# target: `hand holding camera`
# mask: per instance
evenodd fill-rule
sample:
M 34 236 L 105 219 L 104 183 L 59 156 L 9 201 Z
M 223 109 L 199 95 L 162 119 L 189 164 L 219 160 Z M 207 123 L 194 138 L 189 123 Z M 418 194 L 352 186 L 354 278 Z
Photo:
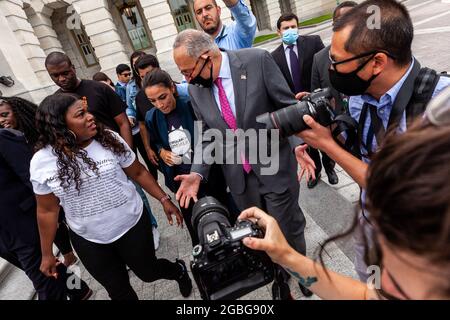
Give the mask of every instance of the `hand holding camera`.
M 192 225 L 198 233 L 199 243 L 193 250 L 193 259 L 191 263 L 192 273 L 199 289 L 202 299 L 207 300 L 226 300 L 238 298 L 273 281 L 274 277 L 274 265 L 267 253 L 252 250 L 243 244 L 243 239 L 249 237 L 262 239 L 264 234 L 261 228 L 250 220 L 240 220 L 232 227 L 230 223 L 228 210 L 212 197 L 206 197 L 199 200 L 193 208 Z
M 264 238 L 253 238 L 249 237 L 244 239 L 243 242 L 246 246 L 254 250 L 258 250 L 265 251 L 275 263 L 282 265 L 289 258 L 289 254 L 294 250 L 288 243 L 281 230 L 276 220 L 260 209 L 255 207 L 253 207 L 242 212 L 238 219 L 243 220 L 250 219 L 255 220 L 259 227 L 261 227 L 265 232 Z
M 335 143 L 335 141 L 329 127 L 335 122 L 335 117 L 332 100 L 333 98 L 330 88 L 316 90 L 310 94 L 303 92 L 297 94 L 296 98 L 301 99 L 298 103 L 276 111 L 272 113 L 263 114 L 257 117 L 257 122 L 265 124 L 267 129 L 278 129 L 282 137 L 288 137 L 294 135 L 299 137 L 310 146 L 326 152 L 330 145 Z M 303 161 L 308 162 L 307 156 Z M 307 167 L 302 166 L 302 169 Z
M 303 120 L 307 126 L 311 128 L 311 129 L 300 132 L 296 136 L 300 138 L 311 147 L 327 152 L 331 143 L 334 144 L 335 142 L 331 132 L 330 128 L 324 126 L 314 120 L 314 118 L 309 115 L 303 116 Z

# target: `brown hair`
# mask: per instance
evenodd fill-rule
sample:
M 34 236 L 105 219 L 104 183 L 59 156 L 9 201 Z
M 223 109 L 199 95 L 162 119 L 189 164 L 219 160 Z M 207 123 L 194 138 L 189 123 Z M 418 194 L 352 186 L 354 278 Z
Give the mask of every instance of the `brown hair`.
M 370 220 L 376 227 L 377 232 L 383 236 L 392 247 L 404 250 L 425 258 L 432 264 L 446 270 L 446 274 L 442 275 L 443 282 L 441 291 L 450 296 L 450 139 L 450 126 L 435 126 L 429 123 L 425 123 L 423 119 L 418 119 L 403 135 L 392 134 L 386 138 L 380 151 L 376 153 L 369 168 L 367 187 L 367 208 L 370 213 Z M 348 231 L 343 234 L 331 238 L 325 242 L 320 251 L 320 260 L 324 266 L 322 256 L 325 246 L 331 242 L 352 234 L 356 229 L 358 222 L 357 216 L 352 226 Z M 366 260 L 371 253 L 366 245 Z
M 378 229 L 387 241 L 395 247 L 404 249 L 427 258 L 434 264 L 450 266 L 450 126 L 437 127 L 431 124 L 422 124 L 420 119 L 406 134 L 391 137 L 386 140 L 381 150 L 375 156 L 369 170 L 367 190 L 368 202 L 367 206 Z M 442 279 L 450 280 L 450 273 Z M 447 284 L 450 290 L 450 282 Z

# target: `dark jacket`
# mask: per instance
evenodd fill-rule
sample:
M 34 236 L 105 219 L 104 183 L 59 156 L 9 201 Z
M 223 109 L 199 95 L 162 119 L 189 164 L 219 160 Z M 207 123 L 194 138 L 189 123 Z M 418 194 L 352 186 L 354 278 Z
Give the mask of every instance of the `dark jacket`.
M 153 108 L 147 112 L 145 119 L 146 126 L 149 131 L 152 143 L 155 145 L 157 155 L 162 148 L 166 150 L 171 150 L 169 143 L 169 139 L 167 121 L 165 116 L 161 111 L 156 108 Z M 194 149 L 193 143 L 194 131 L 194 122 L 196 119 L 191 105 L 189 96 L 183 96 L 185 95 L 176 97 L 176 107 L 173 112 L 179 114 L 184 129 L 190 132 L 191 140 L 191 148 Z M 176 176 L 175 167 L 169 167 L 162 159 L 159 163 L 159 168 L 165 178 L 165 185 L 173 192 L 177 191 L 178 187 L 174 180 Z
M 23 134 L 19 131 L 8 129 L 0 129 L 0 227 L 0 231 L 7 230 L 9 234 L 19 234 L 23 237 L 32 237 L 35 241 L 33 232 L 29 232 L 31 227 L 35 232 L 37 227 L 36 220 L 36 204 L 35 197 L 30 180 L 30 175 L 29 170 L 32 153 L 31 147 L 27 143 Z
M 127 86 L 123 86 L 119 83 L 116 83 L 115 88 L 115 92 L 120 96 L 121 100 L 125 103 L 127 103 Z
M 311 91 L 311 77 L 314 55 L 325 47 L 319 35 L 314 35 L 312 36 L 299 36 L 297 43 L 299 62 L 301 72 L 302 86 L 306 91 Z M 296 93 L 294 88 L 294 84 L 292 78 L 288 65 L 283 44 L 282 44 L 271 53 L 275 61 L 279 67 L 292 92 Z
M 327 46 L 315 55 L 312 69 L 311 84 L 311 90 L 313 91 L 319 88 L 330 88 L 336 103 L 335 110 L 338 115 L 345 112 L 347 107 L 343 99 L 343 95 L 333 88 L 331 84 L 328 71 L 331 65 L 331 62 L 329 56 L 330 46 Z

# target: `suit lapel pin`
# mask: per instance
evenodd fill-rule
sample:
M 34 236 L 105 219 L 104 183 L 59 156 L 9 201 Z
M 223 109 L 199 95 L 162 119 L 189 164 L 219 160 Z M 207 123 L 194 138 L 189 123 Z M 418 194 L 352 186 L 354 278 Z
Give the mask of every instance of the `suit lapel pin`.
M 246 75 L 241 75 L 241 80 L 247 80 L 247 79 Z

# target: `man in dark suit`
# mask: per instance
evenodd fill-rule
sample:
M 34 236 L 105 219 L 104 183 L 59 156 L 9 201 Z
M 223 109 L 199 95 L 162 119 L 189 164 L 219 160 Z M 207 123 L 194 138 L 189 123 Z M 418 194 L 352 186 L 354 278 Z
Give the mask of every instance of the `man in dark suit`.
M 289 140 L 276 137 L 276 141 L 264 140 L 261 136 L 264 125 L 256 121 L 257 116 L 289 106 L 296 103 L 295 98 L 270 54 L 264 50 L 254 49 L 246 49 L 238 51 L 221 51 L 211 38 L 201 32 L 194 30 L 186 30 L 178 35 L 174 45 L 174 59 L 183 75 L 190 84 L 189 91 L 194 112 L 203 125 L 203 131 L 210 129 L 221 132 L 222 137 L 238 129 L 249 131 L 254 130 L 258 133 L 254 144 L 250 146 L 246 143 L 243 149 L 238 148 L 239 142 L 232 140 L 214 141 L 216 147 L 225 153 L 231 149 L 236 158 L 232 162 L 228 157 L 221 166 L 228 186 L 237 205 L 240 210 L 255 206 L 266 209 L 276 218 L 292 246 L 301 253 L 306 251 L 304 232 L 306 222 L 303 213 L 298 204 L 299 188 L 295 174 L 297 166 Z M 195 159 L 198 154 L 204 154 L 207 149 L 211 147 L 209 142 L 203 141 L 195 150 L 194 162 L 189 175 L 183 175 L 175 178 L 182 183 L 176 196 L 182 206 L 187 206 L 191 199 L 197 200 L 197 193 L 202 180 L 207 180 L 211 162 L 202 160 L 199 164 Z M 287 274 L 280 268 L 272 290 L 275 299 L 290 299 L 289 288 L 286 282 Z M 265 172 L 268 166 L 262 164 L 261 159 L 251 159 L 262 149 L 248 151 L 253 147 L 267 147 L 273 151 L 269 159 L 279 167 L 272 173 Z M 301 286 L 302 290 L 306 295 L 310 294 L 309 290 Z
M 314 55 L 323 49 L 324 45 L 320 37 L 316 35 L 308 36 L 298 36 L 298 17 L 294 14 L 288 13 L 282 15 L 277 22 L 278 33 L 282 38 L 282 44 L 271 53 L 273 57 L 283 74 L 291 90 L 295 95 L 301 92 L 311 92 L 311 79 Z M 310 147 L 308 151 L 316 166 L 316 172 L 315 179 L 313 178 L 308 181 L 308 187 L 314 189 L 321 177 L 322 165 L 320 159 L 319 151 Z M 331 184 L 338 184 L 338 178 L 334 170 L 335 163 L 329 157 L 324 154 L 322 160 Z

